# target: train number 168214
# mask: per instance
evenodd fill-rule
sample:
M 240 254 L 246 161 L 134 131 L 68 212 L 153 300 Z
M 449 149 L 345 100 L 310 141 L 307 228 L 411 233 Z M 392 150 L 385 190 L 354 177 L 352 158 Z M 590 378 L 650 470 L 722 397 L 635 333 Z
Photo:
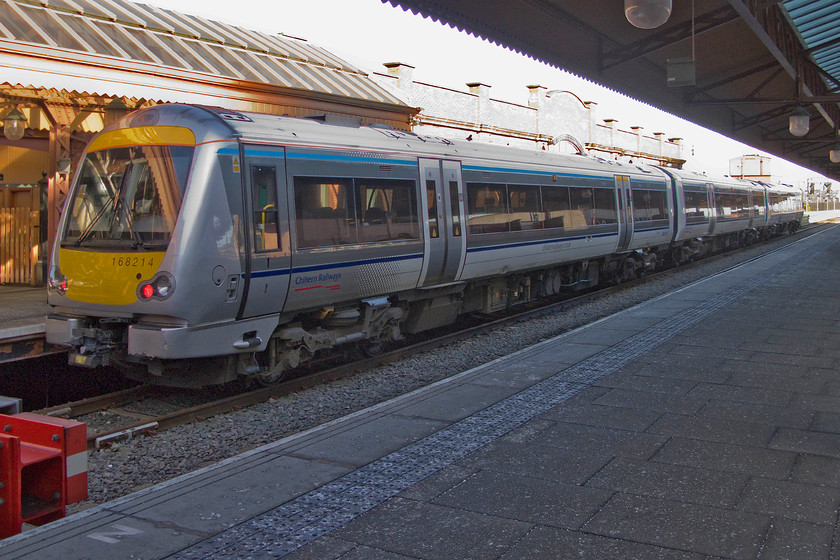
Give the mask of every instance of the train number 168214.
M 154 258 L 135 256 L 134 257 L 128 256 L 121 256 L 119 257 L 112 257 L 112 266 L 117 267 L 130 267 L 134 268 L 141 267 L 149 267 L 153 266 Z

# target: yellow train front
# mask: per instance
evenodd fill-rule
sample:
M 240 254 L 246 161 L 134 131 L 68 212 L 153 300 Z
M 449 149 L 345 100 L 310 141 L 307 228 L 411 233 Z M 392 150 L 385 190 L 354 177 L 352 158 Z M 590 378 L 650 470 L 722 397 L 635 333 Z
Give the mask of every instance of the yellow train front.
M 157 108 L 129 117 L 116 128 L 102 133 L 89 145 L 76 176 L 61 219 L 53 251 L 48 282 L 49 303 L 54 307 L 47 319 L 47 341 L 71 346 L 70 364 L 93 367 L 111 364 L 161 374 L 163 369 L 159 357 L 169 355 L 177 359 L 207 354 L 199 348 L 180 345 L 178 341 L 162 335 L 168 329 L 176 332 L 186 325 L 222 320 L 224 305 L 214 307 L 195 305 L 201 298 L 220 299 L 210 288 L 223 283 L 240 275 L 240 262 L 234 251 L 225 259 L 224 248 L 233 249 L 231 211 L 197 205 L 190 211 L 200 214 L 210 212 L 203 232 L 186 230 L 178 216 L 187 209 L 185 195 L 187 183 L 192 180 L 196 192 L 212 187 L 200 177 L 209 171 L 199 145 L 230 143 L 231 131 L 221 127 L 198 127 L 173 124 L 179 120 L 188 121 L 189 108 L 182 108 L 164 119 Z M 199 266 L 190 252 L 178 258 L 190 245 L 201 252 L 212 244 L 223 278 L 214 277 L 204 282 L 182 275 L 183 268 Z

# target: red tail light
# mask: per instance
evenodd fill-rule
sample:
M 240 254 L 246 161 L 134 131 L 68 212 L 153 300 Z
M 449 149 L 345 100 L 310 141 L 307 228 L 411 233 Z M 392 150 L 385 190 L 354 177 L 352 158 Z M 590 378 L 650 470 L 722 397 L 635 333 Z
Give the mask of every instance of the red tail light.
M 154 299 L 160 301 L 168 299 L 174 291 L 175 287 L 174 279 L 170 273 L 163 272 L 158 274 L 152 279 L 142 283 L 138 286 L 137 291 L 138 298 L 142 301 L 146 301 Z

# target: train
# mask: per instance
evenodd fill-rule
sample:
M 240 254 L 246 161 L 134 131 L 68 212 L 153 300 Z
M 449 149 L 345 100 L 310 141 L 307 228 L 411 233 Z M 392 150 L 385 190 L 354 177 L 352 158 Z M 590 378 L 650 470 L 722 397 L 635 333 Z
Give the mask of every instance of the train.
M 130 378 L 158 385 L 200 387 L 246 379 L 272 385 L 307 362 L 334 349 L 353 348 L 373 356 L 391 341 L 453 323 L 463 314 L 490 314 L 544 297 L 625 281 L 661 267 L 678 265 L 726 248 L 754 242 L 801 227 L 803 193 L 795 188 L 727 177 L 717 178 L 678 169 L 426 136 L 386 126 L 335 122 L 326 116 L 310 118 L 269 115 L 188 104 L 170 104 L 135 111 L 103 130 L 88 144 L 69 190 L 50 257 L 46 341 L 68 347 L 69 364 L 84 367 L 118 366 Z

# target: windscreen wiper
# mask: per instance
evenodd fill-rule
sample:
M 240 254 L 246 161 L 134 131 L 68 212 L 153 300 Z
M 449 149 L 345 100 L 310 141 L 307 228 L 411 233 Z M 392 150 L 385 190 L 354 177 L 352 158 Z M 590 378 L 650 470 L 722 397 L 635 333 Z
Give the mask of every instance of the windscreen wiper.
M 105 213 L 108 208 L 114 204 L 114 199 L 110 198 L 107 203 L 103 205 L 87 226 L 81 233 L 74 243 L 74 246 L 78 247 L 92 235 L 94 226 L 96 225 Z

